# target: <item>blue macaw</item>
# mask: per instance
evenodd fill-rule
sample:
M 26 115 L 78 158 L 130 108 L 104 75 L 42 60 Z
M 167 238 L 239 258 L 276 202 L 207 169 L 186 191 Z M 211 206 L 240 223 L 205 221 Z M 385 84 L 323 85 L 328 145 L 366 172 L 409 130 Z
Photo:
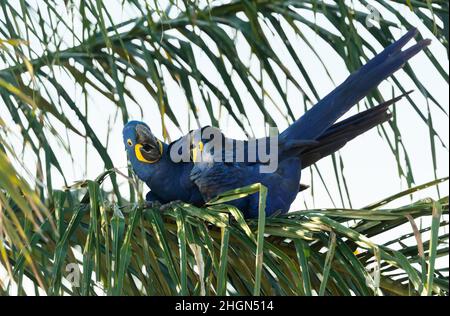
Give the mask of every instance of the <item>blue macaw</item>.
M 190 161 L 175 162 L 169 153 L 176 147 L 187 148 L 182 146 L 191 141 L 192 132 L 169 145 L 155 138 L 147 124 L 137 121 L 128 121 L 123 130 L 123 139 L 132 166 L 138 177 L 146 183 L 151 190 L 146 196 L 148 203 L 165 204 L 175 201 L 183 201 L 200 207 L 221 193 L 255 183 L 261 183 L 267 187 L 266 216 L 287 212 L 299 191 L 304 187 L 300 184 L 301 170 L 338 150 L 355 137 L 390 119 L 389 106 L 405 95 L 402 95 L 337 123 L 335 122 L 383 81 L 404 66 L 406 62 L 430 44 L 431 40 L 422 40 L 407 49 L 401 50 L 417 33 L 417 29 L 412 29 L 399 40 L 389 46 L 349 77 L 340 85 L 285 130 L 278 137 L 278 168 L 273 173 L 262 173 L 259 167 L 263 163 L 245 160 L 241 162 L 216 161 L 210 158 L 213 153 L 207 139 L 202 139 L 197 143 L 188 144 L 190 152 Z M 258 217 L 258 195 L 254 194 L 228 203 L 240 209 L 246 218 Z M 192 157 L 198 152 L 204 152 L 208 159 L 198 162 Z M 230 155 L 235 158 L 236 154 L 223 150 L 222 157 Z M 220 139 L 230 141 L 221 134 Z M 244 149 L 248 150 L 247 142 Z M 183 155 L 183 150 L 177 150 Z

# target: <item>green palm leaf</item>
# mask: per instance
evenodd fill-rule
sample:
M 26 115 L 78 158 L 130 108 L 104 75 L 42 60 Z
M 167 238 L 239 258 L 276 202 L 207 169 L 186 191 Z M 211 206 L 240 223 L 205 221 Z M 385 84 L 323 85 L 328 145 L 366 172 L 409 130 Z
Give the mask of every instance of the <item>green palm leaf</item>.
M 265 208 L 264 187 L 256 185 L 225 194 L 202 209 L 187 205 L 179 205 L 163 214 L 141 206 L 142 189 L 128 169 L 124 177 L 111 154 L 119 140 L 110 138 L 111 126 L 120 126 L 138 113 L 158 113 L 155 122 L 166 140 L 205 123 L 225 129 L 237 127 L 244 136 L 260 136 L 251 122 L 255 116 L 262 116 L 266 126 L 286 126 L 325 95 L 320 90 L 322 82 L 310 69 L 320 70 L 334 85 L 333 69 L 336 65 L 324 57 L 323 47 L 352 73 L 382 47 L 393 42 L 399 33 L 420 22 L 421 37 L 434 36 L 440 47 L 448 51 L 448 1 L 305 1 L 296 0 L 172 1 L 119 1 L 107 6 L 101 1 L 17 1 L 0 1 L 0 294 L 94 295 L 99 293 L 133 295 L 203 294 L 256 295 L 448 295 L 448 266 L 442 267 L 438 261 L 448 256 L 448 197 L 420 200 L 417 195 L 430 188 L 442 188 L 446 180 L 438 179 L 440 166 L 437 157 L 449 142 L 434 122 L 448 119 L 448 109 L 410 66 L 388 80 L 392 90 L 406 92 L 406 81 L 417 89 L 415 97 L 407 96 L 412 115 L 429 133 L 430 165 L 435 181 L 419 186 L 415 185 L 415 168 L 394 108 L 394 121 L 378 129 L 397 164 L 399 178 L 406 181 L 409 189 L 360 209 L 353 209 L 344 169 L 346 158 L 338 153 L 331 158 L 341 206 L 333 205 L 333 209 L 292 212 L 284 216 L 246 222 L 239 211 L 225 204 L 240 195 L 261 192 L 260 210 Z M 68 187 L 67 160 L 89 171 L 93 153 L 101 162 L 102 174 L 94 181 L 81 181 L 66 189 L 54 186 L 58 178 Z M 448 84 L 448 69 L 428 48 L 424 56 L 436 73 L 436 80 Z M 321 186 L 332 197 L 328 178 L 315 165 L 310 171 L 313 183 L 312 194 Z M 371 94 L 359 107 L 370 107 L 390 96 L 381 89 Z M 101 131 L 95 111 L 114 113 Z M 423 224 L 415 230 L 409 228 L 411 218 Z M 84 142 L 84 158 L 74 140 Z M 421 95 L 427 100 L 427 112 L 417 98 Z M 371 27 L 374 18 L 379 11 L 381 18 Z M 416 21 L 408 18 L 405 9 Z

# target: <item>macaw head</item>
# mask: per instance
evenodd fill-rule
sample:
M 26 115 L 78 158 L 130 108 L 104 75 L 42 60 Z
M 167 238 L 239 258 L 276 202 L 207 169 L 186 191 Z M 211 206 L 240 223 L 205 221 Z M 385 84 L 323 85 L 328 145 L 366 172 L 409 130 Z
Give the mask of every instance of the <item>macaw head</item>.
M 158 162 L 161 158 L 163 154 L 163 143 L 154 136 L 147 124 L 139 121 L 130 121 L 123 127 L 123 138 L 125 147 L 133 167 L 139 176 L 139 169 L 142 169 L 146 165 L 150 165 Z

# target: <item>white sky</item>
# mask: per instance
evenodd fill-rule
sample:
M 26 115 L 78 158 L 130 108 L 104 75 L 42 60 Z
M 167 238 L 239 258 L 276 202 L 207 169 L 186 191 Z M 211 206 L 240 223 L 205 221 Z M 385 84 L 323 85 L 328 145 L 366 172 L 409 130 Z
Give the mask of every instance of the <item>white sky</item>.
M 344 172 L 354 207 L 360 207 L 407 188 L 397 175 L 396 161 L 386 142 L 380 138 L 375 128 L 346 145 L 340 152 L 344 160 L 345 168 Z M 409 153 L 417 185 L 434 179 L 430 147 L 430 139 L 427 125 L 420 119 L 406 100 L 397 103 L 397 116 L 404 143 Z M 122 128 L 121 115 L 116 118 L 116 106 L 90 88 L 89 92 L 88 119 L 103 144 L 108 140 L 108 151 L 116 167 L 126 167 L 126 155 L 123 147 L 121 133 Z M 86 154 L 84 139 L 70 132 L 67 139 L 75 159 L 70 161 L 64 149 L 56 152 L 69 183 L 86 178 L 93 179 L 103 171 L 103 163 L 93 147 L 89 146 Z M 145 121 L 157 136 L 162 137 L 158 106 L 142 86 L 128 79 L 126 85 L 143 109 L 143 118 L 137 105 L 126 99 L 131 118 Z M 411 61 L 411 65 L 419 78 L 445 109 L 448 109 L 448 86 L 422 52 Z M 193 116 L 188 114 L 189 109 L 183 90 L 165 73 L 169 102 L 183 128 L 181 132 L 168 122 L 169 136 L 174 140 L 196 126 Z M 319 94 L 323 97 L 335 87 L 314 55 L 302 41 L 289 31 L 288 35 L 294 48 L 301 52 L 300 56 Z M 311 30 L 303 27 L 302 30 L 326 63 L 336 84 L 341 83 L 349 74 L 344 64 L 330 46 Z M 251 126 L 257 137 L 263 136 L 268 127 L 263 124 L 262 115 L 244 86 L 236 79 L 237 86 L 249 117 Z M 310 190 L 300 194 L 291 209 L 303 209 L 305 200 L 308 207 L 329 207 L 333 206 L 316 173 L 315 182 L 315 199 L 313 204 Z M 448 61 L 445 50 L 405 6 L 398 6 L 403 10 L 402 15 L 419 28 L 423 36 L 434 39 L 430 49 L 443 66 L 448 70 Z M 319 162 L 318 166 L 337 206 L 341 205 L 331 159 L 327 158 Z M 279 39 L 271 37 L 270 31 L 266 33 L 279 57 L 297 80 L 304 82 L 300 73 Z M 221 110 L 221 128 L 228 137 L 243 139 L 244 135 L 223 109 L 219 109 L 216 101 L 214 105 L 217 114 Z M 75 96 L 80 109 L 84 109 L 84 96 L 65 73 L 56 70 L 57 77 L 71 96 Z M 211 81 L 223 87 L 220 76 L 208 65 L 209 60 L 197 50 L 195 57 L 199 67 Z M 435 128 L 448 146 L 448 119 L 432 106 L 433 121 Z M 303 102 L 300 94 L 291 84 L 288 88 L 288 99 L 296 118 L 303 114 Z M 239 35 L 235 42 L 243 60 L 250 60 L 251 68 L 259 77 L 259 66 L 255 58 L 250 59 L 249 46 Z M 437 143 L 438 177 L 448 176 L 448 152 Z M 115 22 L 128 19 L 136 13 L 117 5 L 107 7 Z M 200 125 L 210 124 L 207 112 L 198 94 L 194 92 L 200 115 Z M 275 109 L 273 105 L 267 102 L 268 111 L 272 113 L 281 131 L 288 126 L 286 121 Z M 422 111 L 426 116 L 427 102 L 420 92 L 415 91 L 412 96 Z M 264 76 L 266 88 L 280 107 L 284 108 L 282 100 Z M 72 123 L 83 132 L 83 127 L 72 111 L 63 105 L 66 115 L 73 118 Z M 391 80 L 387 80 L 380 86 L 387 100 L 391 95 Z M 414 87 L 411 81 L 400 71 L 398 75 L 406 90 Z M 26 150 L 23 159 L 27 166 L 35 166 L 31 150 Z M 52 118 L 51 123 L 65 139 L 66 131 L 62 124 Z M 331 24 L 321 16 L 317 15 L 318 23 L 327 27 L 333 32 L 337 32 Z M 55 187 L 64 186 L 62 179 L 55 170 L 53 182 Z M 307 170 L 302 176 L 302 183 L 310 185 L 311 180 Z M 54 148 L 61 147 L 50 133 L 48 140 Z M 382 11 L 382 18 L 396 21 L 392 14 Z M 310 11 L 302 11 L 304 17 L 315 19 Z M 405 34 L 405 30 L 394 30 L 397 37 Z M 32 41 L 31 45 L 38 51 L 42 49 Z M 434 190 L 424 193 L 436 198 Z M 446 194 L 448 190 L 446 184 L 440 193 Z M 68 35 L 64 35 L 69 44 L 73 39 Z M 62 6 L 59 14 L 68 14 Z M 357 113 L 356 106 L 349 114 Z M 114 125 L 108 130 L 109 121 Z M 377 52 L 383 48 L 377 45 Z M 368 36 L 369 42 L 374 41 Z
M 406 189 L 408 185 L 397 176 L 396 161 L 386 142 L 379 137 L 375 128 L 347 144 L 340 152 L 345 162 L 345 175 L 354 208 L 361 207 Z M 397 104 L 397 116 L 404 143 L 409 153 L 417 185 L 434 179 L 430 148 L 428 126 L 422 122 L 407 101 L 402 101 Z M 127 164 L 121 133 L 123 126 L 119 115 L 112 129 L 108 131 L 108 121 L 114 122 L 116 106 L 91 89 L 89 94 L 88 119 L 103 144 L 109 139 L 108 152 L 115 166 L 125 168 Z M 104 169 L 103 163 L 93 147 L 89 146 L 86 154 L 84 139 L 70 132 L 68 138 L 71 149 L 74 154 L 73 162 L 61 148 L 56 154 L 70 184 L 75 181 L 87 178 L 92 179 L 99 175 Z M 448 85 L 440 76 L 422 52 L 412 60 L 410 64 L 423 84 L 447 111 L 449 107 Z M 158 106 L 142 86 L 128 80 L 127 86 L 145 112 L 142 118 L 137 105 L 127 98 L 131 119 L 143 120 L 150 126 L 155 134 L 161 138 L 162 134 Z M 171 124 L 167 124 L 172 141 L 196 126 L 192 115 L 188 115 L 189 108 L 183 92 L 176 83 L 166 77 L 170 105 L 182 126 L 181 132 Z M 321 97 L 329 93 L 335 86 L 328 78 L 314 55 L 300 39 L 296 39 L 292 32 L 287 32 L 295 49 L 301 52 L 300 56 Z M 302 29 L 312 45 L 317 48 L 322 58 L 326 63 L 336 84 L 341 83 L 349 74 L 344 64 L 328 44 L 313 32 L 307 29 Z M 299 194 L 290 210 L 304 209 L 306 204 L 309 208 L 318 207 L 334 207 L 316 174 L 314 181 L 316 187 L 314 204 L 309 190 Z M 402 15 L 419 28 L 424 37 L 432 38 L 433 42 L 430 48 L 434 55 L 444 68 L 448 69 L 447 52 L 432 35 L 405 6 L 398 6 L 402 11 Z M 263 136 L 267 127 L 263 123 L 262 115 L 244 87 L 238 90 L 249 114 L 251 125 L 257 137 Z M 331 159 L 327 158 L 317 164 L 322 173 L 337 207 L 341 205 Z M 278 55 L 295 77 L 304 82 L 295 64 L 277 38 L 270 40 Z M 435 128 L 448 147 L 449 132 L 448 119 L 432 106 L 433 122 Z M 56 72 L 57 77 L 71 96 L 75 96 L 80 108 L 84 108 L 84 97 L 81 92 L 65 74 Z M 226 136 L 243 139 L 244 135 L 222 108 L 221 127 Z M 437 143 L 438 177 L 448 176 L 449 153 Z M 289 101 L 296 117 L 300 117 L 303 112 L 303 102 L 299 93 L 290 86 L 288 94 Z M 208 60 L 201 54 L 195 54 L 197 63 L 211 81 L 221 83 L 220 77 L 208 64 Z M 133 13 L 129 10 L 123 11 L 120 5 L 107 7 L 115 21 L 129 19 Z M 235 45 L 245 61 L 249 59 L 248 45 L 239 36 Z M 206 110 L 196 93 L 201 125 L 211 124 Z M 35 159 L 30 149 L 26 149 L 22 162 L 31 170 L 35 169 Z M 426 116 L 427 102 L 420 92 L 416 91 L 411 95 Z M 380 86 L 386 100 L 391 96 L 391 80 L 387 80 Z M 426 197 L 438 198 L 433 188 L 415 195 L 414 200 Z M 398 76 L 407 91 L 414 87 L 413 83 L 400 71 Z M 273 115 L 281 130 L 287 127 L 287 123 L 281 115 Z M 72 122 L 80 131 L 84 129 L 73 113 L 67 110 L 66 114 L 73 118 Z M 1 117 L 7 122 L 11 122 L 9 115 L 5 111 L 5 105 L 0 101 Z M 66 134 L 63 124 L 51 121 L 64 139 Z M 273 88 L 267 85 L 266 89 L 273 94 L 278 105 L 283 108 L 282 102 Z M 65 184 L 59 176 L 54 176 L 53 182 L 54 188 L 61 187 Z M 318 22 L 335 32 L 334 27 L 318 15 Z M 309 173 L 304 171 L 301 182 L 309 185 L 311 181 Z M 255 74 L 259 74 L 259 66 L 253 57 L 251 64 Z M 441 187 L 441 196 L 448 195 L 448 183 Z M 387 12 L 382 12 L 383 17 L 396 22 L 396 18 Z M 60 147 L 49 133 L 48 141 L 55 148 Z M 407 30 L 399 30 L 394 33 L 399 38 Z M 268 103 L 268 112 L 275 113 L 274 106 Z M 303 11 L 304 16 L 313 19 L 311 12 Z M 20 140 L 12 138 L 11 143 L 18 145 Z M 58 13 L 67 14 L 63 6 Z M 122 192 L 125 196 L 128 191 L 124 186 Z M 376 50 L 381 53 L 382 47 L 378 45 Z M 355 107 L 350 114 L 358 113 Z M 10 125 L 13 130 L 18 131 L 16 126 Z M 408 203 L 407 198 L 398 203 Z M 85 158 L 87 154 L 87 170 L 85 166 Z M 219 107 L 215 104 L 215 110 L 219 112 Z M 368 40 L 373 43 L 369 35 Z

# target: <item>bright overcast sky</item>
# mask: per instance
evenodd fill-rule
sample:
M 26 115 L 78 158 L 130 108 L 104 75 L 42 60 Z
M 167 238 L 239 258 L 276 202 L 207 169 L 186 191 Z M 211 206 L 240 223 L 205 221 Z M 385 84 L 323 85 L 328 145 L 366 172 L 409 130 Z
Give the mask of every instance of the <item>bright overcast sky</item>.
M 406 189 L 408 185 L 398 177 L 396 161 L 387 144 L 378 134 L 375 128 L 347 144 L 341 151 L 345 166 L 344 172 L 354 208 L 359 208 Z M 397 103 L 397 117 L 401 132 L 412 163 L 416 185 L 434 180 L 428 126 L 422 122 L 407 101 Z M 116 167 L 126 169 L 127 161 L 121 134 L 123 123 L 115 105 L 91 89 L 89 94 L 88 119 L 100 139 L 105 145 L 108 139 L 108 151 Z M 105 170 L 103 162 L 91 145 L 85 150 L 84 139 L 70 132 L 67 137 L 74 157 L 72 161 L 63 149 L 57 151 L 57 157 L 66 175 L 69 184 L 86 178 L 93 179 Z M 131 118 L 145 121 L 161 139 L 162 131 L 158 106 L 142 86 L 128 80 L 126 84 L 143 110 L 143 118 L 138 106 L 126 98 Z M 447 111 L 449 107 L 448 85 L 440 76 L 422 52 L 411 61 L 411 65 L 421 82 Z M 170 138 L 174 140 L 197 126 L 192 116 L 182 89 L 173 80 L 166 80 L 169 101 L 181 125 L 181 131 L 172 124 L 168 123 Z M 295 49 L 301 52 L 300 56 L 320 96 L 324 97 L 335 87 L 310 49 L 291 32 L 286 32 Z M 302 29 L 312 45 L 317 48 L 322 58 L 326 63 L 335 83 L 340 84 L 349 74 L 344 64 L 329 45 L 313 32 L 306 29 Z M 318 207 L 332 208 L 333 204 L 322 186 L 316 172 L 315 181 L 315 197 L 314 204 L 310 190 L 300 193 L 290 210 Z M 431 50 L 444 69 L 448 69 L 447 52 L 406 6 L 398 6 L 403 16 L 419 28 L 424 37 L 433 38 Z M 243 85 L 239 90 L 249 116 L 256 137 L 264 136 L 268 126 L 264 125 L 263 117 Z M 341 206 L 338 188 L 331 159 L 322 159 L 318 164 L 336 206 Z M 294 62 L 278 39 L 270 39 L 277 53 L 286 66 L 299 81 L 304 82 Z M 56 71 L 57 77 L 69 94 L 76 97 L 78 106 L 84 110 L 84 97 L 79 88 L 62 72 Z M 435 128 L 447 146 L 449 132 L 448 119 L 432 105 L 433 122 Z M 243 139 L 244 135 L 237 126 L 226 114 L 222 112 L 220 125 L 226 136 Z M 449 153 L 437 143 L 437 177 L 448 176 Z M 221 78 L 208 64 L 207 58 L 197 51 L 195 57 L 198 65 L 212 82 L 221 84 Z M 121 5 L 112 5 L 107 7 L 116 24 L 139 14 L 127 8 L 122 9 Z M 303 113 L 303 101 L 299 92 L 289 85 L 288 99 L 297 118 Z M 242 55 L 243 60 L 249 60 L 255 74 L 259 74 L 259 66 L 255 58 L 250 59 L 249 46 L 238 36 L 236 43 L 237 49 Z M 278 113 L 273 105 L 267 102 L 268 111 L 273 114 L 281 130 L 288 126 L 283 116 Z M 31 150 L 26 149 L 22 162 L 34 173 L 36 162 Z M 200 125 L 210 124 L 206 109 L 196 93 L 195 98 L 199 105 Z M 427 116 L 427 100 L 416 90 L 412 96 L 423 113 Z M 386 100 L 391 96 L 391 81 L 387 80 L 380 86 Z M 437 198 L 436 190 L 432 189 L 415 195 L 414 200 L 426 197 Z M 407 91 L 414 87 L 413 83 L 399 71 L 399 78 Z M 66 129 L 62 124 L 52 118 L 51 122 L 65 139 Z M 57 188 L 64 185 L 62 178 L 54 171 L 53 187 Z M 266 91 L 273 92 L 274 101 L 282 106 L 282 101 L 273 87 L 266 85 Z M 336 29 L 317 14 L 317 21 L 336 34 Z M 82 125 L 69 109 L 65 114 L 73 118 L 71 122 L 82 131 Z M 302 183 L 311 185 L 311 175 L 307 171 L 302 174 Z M 388 12 L 381 12 L 382 17 L 395 21 L 395 17 Z M 54 148 L 60 147 L 49 133 L 48 140 Z M 441 195 L 448 195 L 448 184 L 441 186 Z M 57 11 L 64 16 L 68 14 L 60 0 L 61 8 Z M 21 139 L 10 139 L 12 143 L 21 148 Z M 360 30 L 370 43 L 375 42 L 364 30 Z M 309 20 L 314 18 L 309 11 L 301 11 Z M 394 32 L 398 38 L 407 31 L 403 29 Z M 5 111 L 5 106 L 0 100 L 0 111 Z M 43 50 L 30 41 L 36 51 Z M 16 125 L 8 125 L 19 134 Z M 378 45 L 376 50 L 380 53 L 383 48 Z M 66 41 L 71 44 L 70 33 Z M 356 107 L 349 114 L 357 113 Z M 87 169 L 84 167 L 87 153 Z M 125 197 L 129 190 L 123 189 Z M 43 9 L 44 20 L 47 12 Z M 401 203 L 409 203 L 405 198 Z M 269 80 L 265 78 L 264 83 L 268 84 Z M 215 110 L 220 110 L 216 103 Z M 81 28 L 78 23 L 75 28 Z
M 375 128 L 347 144 L 341 151 L 345 166 L 344 173 L 354 207 L 361 207 L 407 188 L 406 182 L 399 180 L 396 161 L 387 144 L 379 135 Z M 397 115 L 401 133 L 412 163 L 416 184 L 421 184 L 434 179 L 428 127 L 419 118 L 407 101 L 402 101 L 397 104 Z M 105 144 L 108 138 L 108 151 L 116 167 L 125 168 L 127 164 L 121 133 L 122 127 L 121 116 L 116 113 L 117 107 L 102 96 L 90 90 L 88 118 L 98 136 Z M 64 158 L 68 156 L 62 149 L 57 155 L 69 183 L 86 178 L 93 179 L 103 171 L 104 164 L 93 148 L 89 145 L 87 155 L 87 170 L 85 166 L 85 148 L 84 139 L 74 134 L 69 134 L 70 146 L 74 156 L 74 161 Z M 161 138 L 162 132 L 157 104 L 142 87 L 129 79 L 126 84 L 144 111 L 142 118 L 138 106 L 127 98 L 127 104 L 132 119 L 143 120 L 150 126 L 155 134 Z M 448 110 L 449 95 L 447 83 L 443 80 L 422 52 L 412 60 L 411 64 L 417 76 L 440 103 L 442 107 Z M 321 98 L 330 92 L 335 86 L 319 63 L 318 59 L 302 41 L 295 38 L 294 34 L 287 32 L 292 44 L 298 51 Z M 166 80 L 169 100 L 182 127 L 182 132 L 172 124 L 168 123 L 170 136 L 173 141 L 197 126 L 192 116 L 188 114 L 188 105 L 182 90 L 174 81 Z M 344 64 L 328 44 L 310 30 L 303 30 L 313 46 L 318 47 L 322 58 L 327 64 L 335 83 L 340 84 L 349 74 Z M 314 180 L 316 190 L 314 204 L 309 190 L 299 195 L 291 209 L 302 209 L 306 207 L 334 207 L 316 173 Z M 424 36 L 434 39 L 430 49 L 446 70 L 448 67 L 447 52 L 426 28 L 421 27 L 420 23 L 406 6 L 399 6 L 403 10 L 402 15 L 409 20 L 412 25 L 417 25 Z M 263 117 L 244 87 L 239 90 L 249 115 L 251 125 L 257 137 L 263 136 L 268 127 L 263 124 Z M 341 206 L 337 184 L 331 159 L 327 158 L 318 163 L 318 167 L 321 171 L 336 206 Z M 301 76 L 294 62 L 278 39 L 274 38 L 271 42 L 282 60 L 295 77 L 302 82 Z M 433 122 L 437 131 L 448 146 L 448 119 L 433 106 Z M 70 95 L 76 95 L 80 108 L 84 108 L 84 98 L 79 87 L 75 87 L 65 74 L 57 71 L 57 76 Z M 244 135 L 226 114 L 221 114 L 221 127 L 226 136 L 243 139 Z M 138 14 L 129 8 L 122 9 L 119 4 L 107 7 L 116 24 Z M 299 92 L 289 85 L 288 90 L 288 99 L 297 118 L 303 113 L 303 101 Z M 437 148 L 438 168 L 438 177 L 448 176 L 449 153 L 438 144 Z M 220 84 L 220 76 L 208 66 L 208 60 L 198 51 L 195 57 L 200 68 L 204 70 L 209 79 Z M 256 74 L 260 71 L 256 58 L 250 59 L 249 46 L 238 36 L 236 44 L 244 60 L 249 60 Z M 196 98 L 199 105 L 200 125 L 210 124 L 207 111 L 197 93 Z M 288 126 L 283 116 L 278 114 L 273 105 L 267 102 L 268 109 L 274 116 L 281 130 Z M 427 115 L 427 100 L 416 90 L 413 97 L 423 113 Z M 264 82 L 278 104 L 282 105 L 282 100 L 266 78 Z M 391 84 L 389 80 L 380 85 L 386 99 L 391 96 Z M 414 87 L 413 83 L 400 73 L 398 77 L 404 85 L 406 90 Z M 24 158 L 27 166 L 35 166 L 31 151 L 26 151 Z M 334 32 L 338 31 L 318 14 L 317 20 Z M 304 171 L 301 182 L 310 186 L 311 180 L 309 173 Z M 65 137 L 66 132 L 64 126 L 58 122 L 53 125 Z M 54 187 L 65 185 L 55 171 Z M 427 192 L 415 198 L 429 196 L 436 198 L 435 190 Z M 73 117 L 73 124 L 83 130 L 73 113 L 64 113 Z M 381 12 L 383 17 L 395 21 L 395 17 L 388 12 Z M 394 34 L 399 37 L 407 30 L 396 30 Z M 310 12 L 305 11 L 301 13 L 309 18 L 313 18 Z M 447 194 L 447 184 L 442 189 L 441 194 Z M 57 147 L 55 140 L 49 136 L 49 141 Z M 60 14 L 67 14 L 65 8 L 61 7 Z M 366 40 L 372 43 L 373 39 L 369 35 Z M 356 106 L 349 114 L 357 113 Z M 377 51 L 381 51 L 382 47 L 377 45 Z M 219 107 L 215 104 L 215 110 L 220 111 Z M 363 29 L 361 35 L 368 35 Z M 269 39 L 271 32 L 266 32 Z M 68 43 L 72 40 L 69 34 Z M 109 131 L 108 124 L 112 125 Z M 5 105 L 0 104 L 0 109 Z

